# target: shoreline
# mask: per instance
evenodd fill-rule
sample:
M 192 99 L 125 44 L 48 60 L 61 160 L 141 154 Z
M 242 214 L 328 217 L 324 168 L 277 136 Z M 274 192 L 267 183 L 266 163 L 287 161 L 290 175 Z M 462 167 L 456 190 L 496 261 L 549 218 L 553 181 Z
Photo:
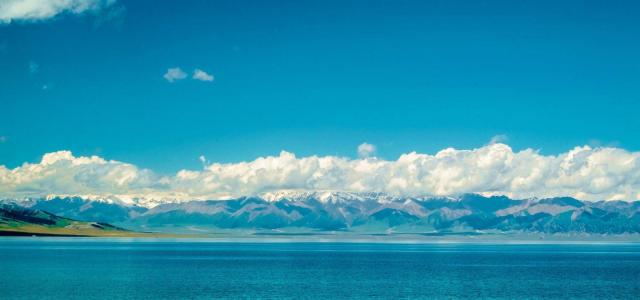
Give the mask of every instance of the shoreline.
M 292 234 L 284 235 L 252 234 L 231 234 L 227 233 L 215 234 L 187 234 L 155 233 L 135 233 L 120 235 L 99 235 L 101 236 L 15 232 L 0 232 L 0 242 L 8 240 L 18 240 L 35 239 L 69 241 L 108 241 L 131 242 L 194 242 L 229 243 L 318 243 L 391 244 L 501 244 L 505 245 L 550 244 L 640 244 L 640 234 L 630 235 L 612 235 L 608 236 L 598 235 L 542 235 L 520 234 L 485 235 L 461 236 L 429 236 L 405 234 L 401 235 L 378 235 L 346 233 L 337 234 L 299 235 Z

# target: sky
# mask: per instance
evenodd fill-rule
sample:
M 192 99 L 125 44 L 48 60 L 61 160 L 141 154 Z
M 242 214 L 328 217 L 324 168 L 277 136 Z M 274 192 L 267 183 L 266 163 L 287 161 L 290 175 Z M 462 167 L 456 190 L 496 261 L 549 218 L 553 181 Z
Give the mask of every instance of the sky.
M 5 194 L 17 194 L 17 171 L 26 161 L 32 166 L 44 165 L 43 154 L 62 155 L 67 162 L 90 157 L 120 162 L 174 181 L 181 170 L 205 170 L 216 164 L 254 162 L 260 157 L 281 158 L 283 153 L 295 154 L 296 159 L 316 156 L 346 159 L 349 163 L 371 160 L 394 162 L 412 152 L 433 157 L 449 148 L 489 154 L 495 145 L 506 145 L 511 156 L 532 151 L 543 160 L 565 158 L 578 148 L 593 154 L 628 155 L 630 159 L 614 170 L 609 156 L 582 184 L 551 191 L 578 195 L 601 180 L 627 184 L 622 188 L 594 192 L 585 198 L 639 198 L 640 102 L 640 3 L 633 1 L 282 1 L 254 1 L 0 0 L 0 165 L 5 171 Z M 489 191 L 513 192 L 513 176 L 506 187 L 466 185 L 446 192 Z M 549 163 L 549 170 L 557 180 L 561 163 Z M 434 194 L 438 188 L 421 186 L 416 191 Z M 394 190 L 361 183 L 361 188 Z M 300 186 L 287 182 L 276 187 Z M 542 192 L 519 193 L 515 195 L 536 195 Z M 40 191 L 49 186 L 39 181 Z M 247 193 L 265 190 L 265 186 Z

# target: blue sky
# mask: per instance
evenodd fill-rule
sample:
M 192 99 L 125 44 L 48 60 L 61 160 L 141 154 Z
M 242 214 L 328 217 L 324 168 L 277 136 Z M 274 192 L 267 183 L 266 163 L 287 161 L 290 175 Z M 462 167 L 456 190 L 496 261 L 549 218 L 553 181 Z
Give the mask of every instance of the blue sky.
M 43 153 L 65 149 L 79 155 L 97 155 L 168 173 L 184 168 L 200 168 L 199 155 L 218 162 L 237 162 L 289 150 L 299 156 L 318 155 L 357 156 L 356 147 L 364 141 L 376 145 L 378 156 L 391 160 L 406 152 L 433 153 L 447 147 L 466 149 L 483 146 L 495 135 L 505 135 L 507 143 L 516 150 L 533 147 L 545 154 L 562 153 L 578 145 L 610 145 L 633 151 L 640 150 L 640 17 L 640 3 L 633 1 L 319 1 L 119 1 L 102 9 L 79 14 L 64 13 L 40 21 L 16 20 L 0 25 L 0 164 L 12 168 L 26 161 L 39 161 Z M 162 76 L 173 67 L 180 67 L 189 77 L 170 83 Z M 196 68 L 215 76 L 209 83 L 189 78 Z

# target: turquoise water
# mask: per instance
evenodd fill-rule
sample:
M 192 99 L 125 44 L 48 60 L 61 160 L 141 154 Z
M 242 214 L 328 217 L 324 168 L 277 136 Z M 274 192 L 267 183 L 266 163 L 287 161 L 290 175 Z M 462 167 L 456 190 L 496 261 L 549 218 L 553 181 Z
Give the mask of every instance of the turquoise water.
M 502 298 L 610 299 L 615 298 L 636 299 L 640 298 L 640 244 L 572 245 L 494 245 L 472 244 L 392 244 L 340 243 L 226 243 L 199 241 L 90 239 L 2 238 L 0 242 L 0 299 L 147 299 L 282 298 L 292 299 L 313 298 L 337 299 L 342 298 L 435 298 L 442 299 L 465 298 Z

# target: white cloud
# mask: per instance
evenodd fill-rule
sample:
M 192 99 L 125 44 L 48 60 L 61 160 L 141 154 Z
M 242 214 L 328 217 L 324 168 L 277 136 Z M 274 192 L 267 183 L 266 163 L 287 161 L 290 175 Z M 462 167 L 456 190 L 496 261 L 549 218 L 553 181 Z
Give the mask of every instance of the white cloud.
M 202 81 L 206 81 L 210 82 L 214 80 L 214 79 L 213 75 L 211 75 L 202 70 L 198 69 L 195 69 L 193 75 L 193 79 Z
M 10 23 L 14 21 L 39 21 L 51 18 L 62 13 L 81 14 L 90 11 L 96 11 L 114 4 L 116 0 L 2 0 L 0 3 L 0 23 Z
M 167 80 L 167 81 L 172 82 L 179 80 L 181 80 L 187 77 L 187 75 L 181 68 L 177 67 L 173 68 L 169 68 L 163 77 Z
M 319 156 L 299 157 L 284 151 L 277 156 L 261 157 L 249 162 L 205 164 L 202 170 L 182 170 L 171 176 L 161 176 L 147 169 L 141 169 L 132 164 L 95 157 L 76 157 L 67 151 L 48 153 L 37 163 L 27 163 L 13 169 L 0 165 L 0 198 L 18 198 L 51 195 L 90 195 L 97 197 L 141 198 L 162 201 L 194 199 L 219 199 L 286 189 L 307 190 L 329 190 L 363 192 L 374 191 L 406 196 L 455 195 L 466 193 L 502 194 L 517 198 L 561 196 L 571 196 L 586 200 L 640 200 L 640 152 L 631 152 L 618 148 L 592 148 L 588 146 L 578 147 L 558 155 L 543 155 L 531 149 L 514 152 L 508 145 L 497 143 L 470 150 L 444 149 L 433 155 L 413 152 L 401 155 L 397 160 L 352 159 L 333 156 Z
M 375 145 L 370 144 L 365 142 L 365 143 L 360 144 L 357 149 L 358 155 L 361 158 L 366 158 L 371 156 L 375 154 L 376 150 L 376 149 Z
M 203 155 L 200 155 L 198 159 L 199 159 L 203 166 L 205 166 L 209 164 L 209 162 L 207 158 Z
M 7 137 L 5 136 L 0 136 L 0 143 L 6 142 L 7 141 Z

